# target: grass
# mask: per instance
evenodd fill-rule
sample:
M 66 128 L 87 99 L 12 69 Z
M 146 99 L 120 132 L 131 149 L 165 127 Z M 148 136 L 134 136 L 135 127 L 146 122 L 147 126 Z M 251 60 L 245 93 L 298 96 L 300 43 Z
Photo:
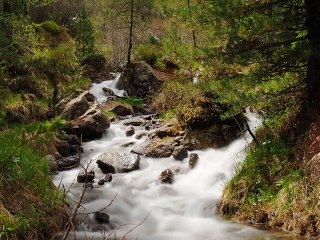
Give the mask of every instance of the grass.
M 143 107 L 144 105 L 144 103 L 142 99 L 137 97 L 131 96 L 129 97 L 117 99 L 114 101 L 117 102 L 128 105 L 132 107 Z
M 291 114 L 286 113 L 281 117 L 277 117 L 278 121 L 272 119 L 263 125 L 258 134 L 260 141 L 260 145 L 249 149 L 246 159 L 236 167 L 236 172 L 233 178 L 227 183 L 222 200 L 223 206 L 233 210 L 224 214 L 236 221 L 247 222 L 258 222 L 262 212 L 267 214 L 268 218 L 264 219 L 262 223 L 274 227 L 280 227 L 290 231 L 295 235 L 303 235 L 308 237 L 317 236 L 319 227 L 320 217 L 320 185 L 318 181 L 313 183 L 310 181 L 310 177 L 305 165 L 300 157 L 301 146 L 303 141 L 299 138 L 288 135 L 287 126 L 281 127 L 282 124 L 289 124 L 286 117 L 291 116 L 291 121 L 296 122 L 296 118 L 292 118 Z
M 41 145 L 45 145 L 52 141 L 52 134 L 46 132 L 42 137 L 22 146 L 16 153 L 12 154 L 14 150 L 21 140 L 23 131 L 21 127 L 17 127 L 9 131 L 0 132 L 0 146 L 2 150 L 0 153 L 0 174 L 1 178 L 0 185 L 0 224 L 2 228 L 0 232 L 1 239 L 46 239 L 53 235 L 58 230 L 63 228 L 63 225 L 68 218 L 64 205 L 63 196 L 53 185 L 48 167 L 48 162 L 43 159 L 43 154 L 36 150 Z M 36 125 L 28 126 L 28 132 L 36 128 Z

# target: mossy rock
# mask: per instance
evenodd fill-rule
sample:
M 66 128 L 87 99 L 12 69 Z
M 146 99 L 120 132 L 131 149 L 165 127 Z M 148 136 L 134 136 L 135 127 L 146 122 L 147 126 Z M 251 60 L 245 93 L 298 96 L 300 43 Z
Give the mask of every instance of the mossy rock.
M 220 116 L 221 115 L 228 110 L 228 106 L 215 102 L 214 95 L 211 93 L 205 93 L 200 97 L 198 99 L 194 99 L 193 101 L 178 108 L 176 112 L 176 116 L 180 124 L 184 127 L 188 129 L 202 129 L 211 126 L 213 122 L 218 124 L 222 123 Z
M 36 30 L 39 34 L 40 35 L 40 39 L 43 43 L 44 44 L 50 47 L 56 47 L 61 44 L 64 43 L 68 42 L 72 39 L 71 38 L 68 33 L 66 28 L 59 25 L 53 21 L 45 21 L 45 22 L 38 24 L 35 25 Z
M 122 103 L 115 101 L 110 101 L 106 103 L 105 103 L 102 108 L 104 109 L 102 110 L 106 113 L 110 112 L 116 115 L 117 116 L 122 116 L 133 115 L 134 113 L 133 109 L 130 105 L 123 103 Z

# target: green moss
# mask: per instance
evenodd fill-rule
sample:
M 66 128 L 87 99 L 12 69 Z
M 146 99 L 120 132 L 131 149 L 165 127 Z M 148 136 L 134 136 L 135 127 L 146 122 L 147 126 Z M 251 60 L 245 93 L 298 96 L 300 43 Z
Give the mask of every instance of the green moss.
M 109 119 L 114 119 L 112 118 L 117 119 L 118 118 L 117 114 L 114 113 L 109 111 L 106 109 L 104 109 L 103 112 L 105 116 Z
M 119 102 L 120 103 L 125 104 L 131 107 L 143 107 L 144 104 L 142 99 L 137 97 L 133 97 L 131 96 L 129 97 L 117 99 L 116 98 L 115 102 Z
M 55 47 L 62 43 L 68 42 L 72 39 L 71 38 L 68 33 L 66 28 L 63 27 L 52 21 L 46 21 L 44 22 L 39 24 L 35 24 L 36 31 L 39 33 L 42 43 L 50 47 Z

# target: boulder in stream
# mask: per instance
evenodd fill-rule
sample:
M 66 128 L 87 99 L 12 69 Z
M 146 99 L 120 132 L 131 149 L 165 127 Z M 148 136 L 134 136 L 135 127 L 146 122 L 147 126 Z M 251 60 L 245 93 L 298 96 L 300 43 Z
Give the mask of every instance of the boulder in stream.
M 75 167 L 79 166 L 80 162 L 80 157 L 78 155 L 74 155 L 72 156 L 64 157 L 60 159 L 57 160 L 59 170 L 66 170 L 71 169 Z
M 159 181 L 162 183 L 165 183 L 172 184 L 174 180 L 174 174 L 172 170 L 168 169 L 165 170 L 161 173 L 159 177 Z
M 65 131 L 70 134 L 74 134 L 78 136 L 91 137 L 102 134 L 110 126 L 110 122 L 106 116 L 102 112 L 97 101 L 96 100 L 95 96 L 87 91 L 77 90 L 73 94 L 59 102 L 56 106 L 57 112 L 61 117 L 63 119 L 67 120 L 67 124 L 63 127 Z
M 92 182 L 95 177 L 95 173 L 92 169 L 92 171 L 86 171 L 88 172 L 83 171 L 78 174 L 77 177 L 77 182 L 82 183 L 88 183 Z
M 115 96 L 115 94 L 112 89 L 104 87 L 103 89 L 102 87 L 102 90 L 106 96 Z
M 151 139 L 147 139 L 146 141 L 132 149 L 132 152 L 135 153 L 143 155 L 148 157 L 161 158 L 170 157 L 176 144 L 176 143 L 173 138 L 168 137 L 163 139 L 156 137 L 155 137 Z
M 130 137 L 128 136 L 133 136 L 135 134 L 135 130 L 133 126 L 128 126 L 125 130 L 125 131 L 126 136 Z
M 198 154 L 194 153 L 191 153 L 189 159 L 189 167 L 192 169 L 197 165 L 199 158 Z
M 175 147 L 172 154 L 174 158 L 175 159 L 181 161 L 187 157 L 188 155 L 187 149 L 186 148 L 182 146 L 177 146 L 179 147 Z
M 125 121 L 124 124 L 124 125 L 128 126 L 132 125 L 130 126 L 141 126 L 145 125 L 146 121 L 144 118 L 140 117 L 134 117 L 132 118 L 131 118 Z
M 139 169 L 140 157 L 139 155 L 130 153 L 104 153 L 97 158 L 96 161 L 99 167 L 103 173 L 114 173 L 118 172 L 121 173 L 125 173 L 133 171 Z
M 98 181 L 98 185 L 103 185 L 108 182 L 110 182 L 114 179 L 113 178 L 111 173 L 107 173 L 109 174 L 106 174 L 104 178 L 103 178 Z
M 103 224 L 109 223 L 110 216 L 108 214 L 101 212 L 96 212 L 94 215 L 96 220 L 97 220 L 98 223 Z
M 104 104 L 103 109 L 106 111 L 111 112 L 117 115 L 118 116 L 124 117 L 129 115 L 133 115 L 134 113 L 132 107 L 126 104 L 115 101 L 108 101 L 108 102 Z
M 127 71 L 120 77 L 124 80 L 121 80 L 126 83 L 125 89 L 131 97 L 132 96 L 136 96 L 141 98 L 145 98 L 152 92 L 157 90 L 161 86 L 163 82 L 155 73 L 150 65 L 149 65 L 145 62 L 141 61 L 141 62 L 132 63 L 128 66 Z

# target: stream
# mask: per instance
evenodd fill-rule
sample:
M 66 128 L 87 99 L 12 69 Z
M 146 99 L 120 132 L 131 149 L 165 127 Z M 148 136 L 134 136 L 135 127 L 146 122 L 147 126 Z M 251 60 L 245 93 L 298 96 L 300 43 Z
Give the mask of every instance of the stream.
M 68 239 L 77 239 L 81 240 L 90 239 L 108 239 L 120 239 L 137 225 L 142 223 L 124 238 L 130 240 L 138 239 L 145 240 L 240 240 L 294 239 L 285 233 L 262 230 L 248 226 L 225 221 L 216 214 L 216 205 L 220 199 L 226 181 L 231 178 L 236 164 L 245 158 L 245 148 L 251 140 L 250 134 L 246 134 L 225 147 L 218 149 L 209 149 L 201 151 L 192 151 L 199 155 L 199 161 L 194 169 L 188 169 L 188 157 L 182 161 L 175 161 L 173 157 L 157 159 L 141 157 L 140 169 L 129 173 L 121 173 L 113 174 L 113 181 L 100 186 L 96 183 L 105 175 L 97 167 L 94 160 L 89 167 L 95 171 L 95 184 L 87 189 L 79 212 L 93 212 L 105 207 L 114 199 L 113 203 L 103 211 L 110 215 L 110 223 L 102 225 L 96 221 L 93 214 L 87 215 L 79 215 L 76 219 L 80 224 L 75 232 L 70 232 Z M 137 141 L 136 135 L 150 132 L 141 127 L 135 127 L 135 134 L 128 138 L 125 133 L 126 127 L 122 120 L 112 124 L 100 139 L 94 140 L 83 144 L 84 151 L 81 157 L 82 166 L 106 152 L 129 153 L 133 147 L 144 142 L 146 135 Z M 57 186 L 61 182 L 66 189 L 70 188 L 68 195 L 71 204 L 70 211 L 74 208 L 82 191 L 83 184 L 75 182 L 76 175 L 83 170 L 79 167 L 68 171 L 64 171 L 54 176 L 54 182 Z M 117 79 L 106 81 L 99 84 L 93 84 L 91 91 L 100 103 L 106 100 L 106 96 L 102 93 L 102 87 L 112 88 L 117 95 L 124 95 L 123 91 L 115 89 Z M 161 172 L 166 168 L 178 167 L 182 169 L 182 173 L 175 176 L 174 184 L 161 184 L 158 179 Z M 253 130 L 261 124 L 259 118 L 253 114 L 248 114 L 249 124 Z M 121 146 L 132 141 L 134 146 L 126 147 Z M 116 232 L 111 230 L 117 228 Z

